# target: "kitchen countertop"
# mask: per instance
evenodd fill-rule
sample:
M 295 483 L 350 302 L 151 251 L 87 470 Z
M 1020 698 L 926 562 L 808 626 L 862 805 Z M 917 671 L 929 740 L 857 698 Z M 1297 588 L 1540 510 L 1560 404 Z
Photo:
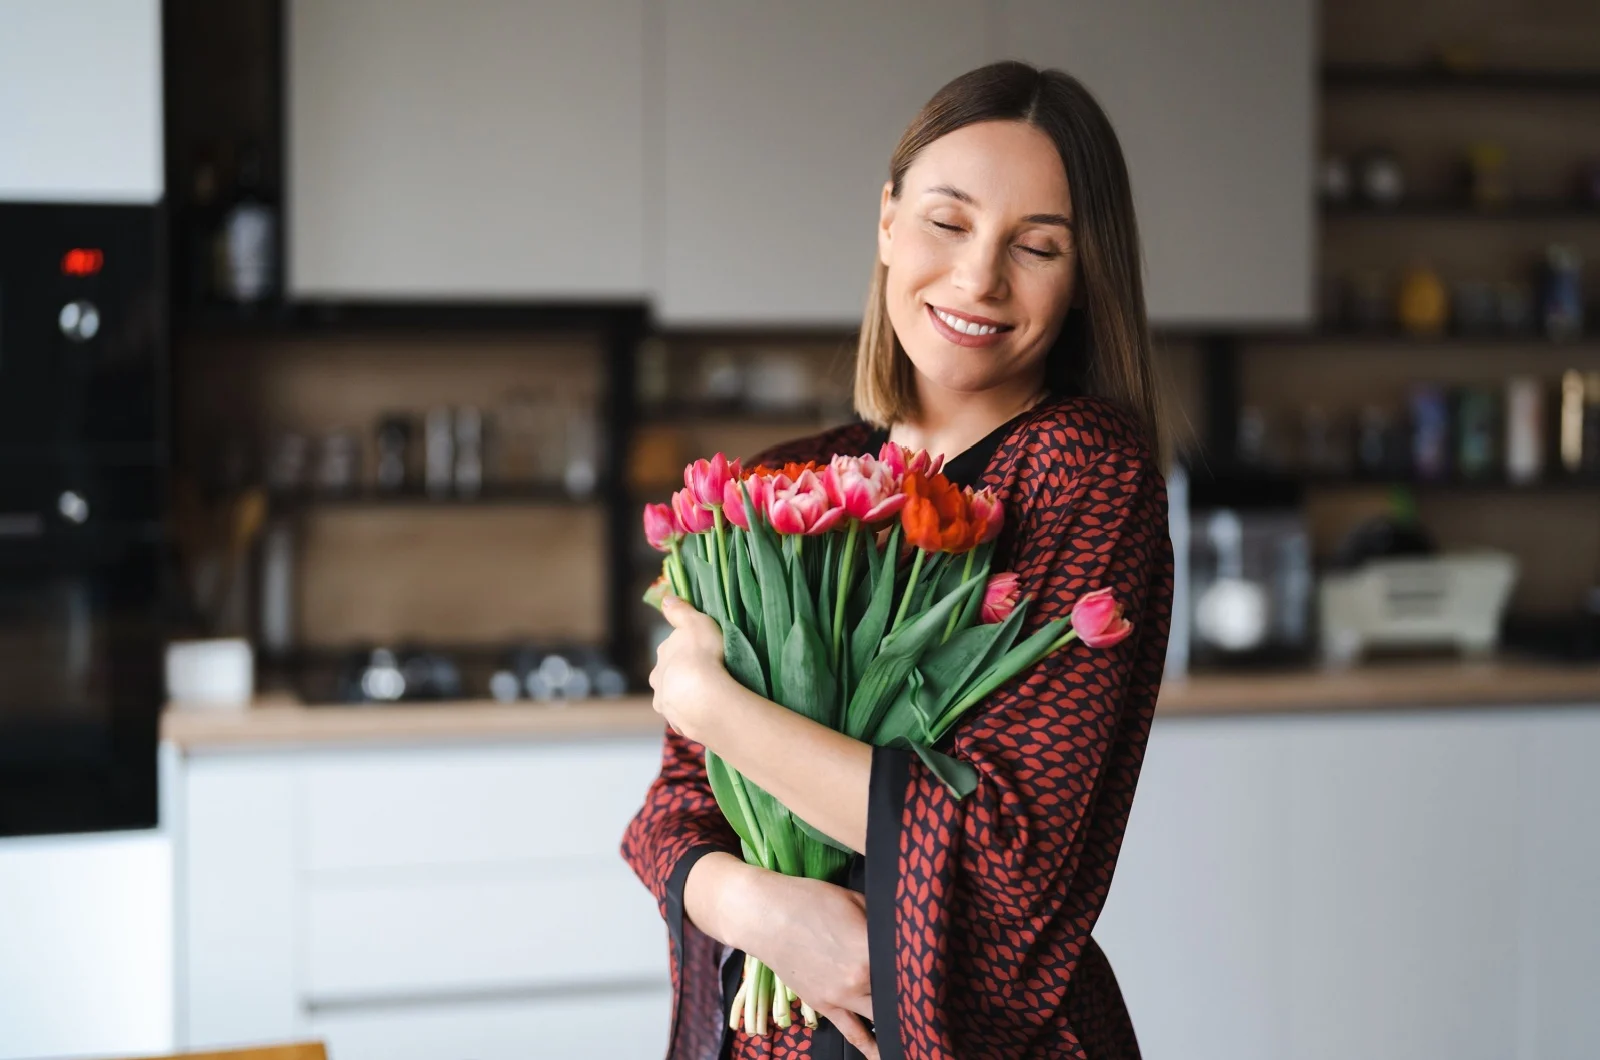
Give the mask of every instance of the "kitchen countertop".
M 655 735 L 662 725 L 645 695 L 559 706 L 478 701 L 400 705 L 306 706 L 289 697 L 265 697 L 247 710 L 169 709 L 163 717 L 162 737 L 186 752 L 332 744 L 411 743 L 457 740 L 611 738 Z M 1394 663 L 1345 670 L 1230 674 L 1206 673 L 1166 683 L 1158 703 L 1158 718 L 1428 709 L 1545 704 L 1600 704 L 1600 666 L 1497 661 L 1476 663 Z

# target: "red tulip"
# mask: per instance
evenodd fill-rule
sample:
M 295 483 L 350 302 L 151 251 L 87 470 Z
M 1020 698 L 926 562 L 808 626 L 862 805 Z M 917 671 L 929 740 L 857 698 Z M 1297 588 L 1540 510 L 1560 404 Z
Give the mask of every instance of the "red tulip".
M 983 489 L 969 495 L 968 499 L 974 521 L 984 526 L 978 539 L 980 544 L 987 542 L 998 536 L 1004 521 L 1004 508 L 991 489 Z
M 749 530 L 739 488 L 742 482 L 750 497 L 752 505 L 757 513 L 765 511 L 771 490 L 771 479 L 767 476 L 753 474 L 743 479 L 732 478 L 724 485 L 723 506 L 724 513 L 729 522 L 743 529 Z
M 792 482 L 782 475 L 775 476 L 769 481 L 772 491 L 767 508 L 768 519 L 774 529 L 781 534 L 819 535 L 832 529 L 845 519 L 845 509 L 832 503 L 820 478 L 813 471 L 807 470 Z
M 671 504 L 672 509 L 679 525 L 685 533 L 702 533 L 712 530 L 715 524 L 714 513 L 697 502 L 692 489 L 686 488 L 673 494 Z
M 708 509 L 723 506 L 727 481 L 738 479 L 742 473 L 739 460 L 728 461 L 724 454 L 719 452 L 710 461 L 701 459 L 686 467 L 684 473 L 685 486 L 690 490 L 696 503 Z
M 1103 588 L 1084 595 L 1077 600 L 1072 610 L 1071 620 L 1073 629 L 1082 641 L 1092 647 L 1101 648 L 1113 646 L 1127 637 L 1132 630 L 1132 624 L 1124 618 L 1122 605 L 1116 600 L 1113 589 Z
M 896 479 L 903 479 L 907 474 L 919 473 L 930 477 L 938 473 L 943 463 L 943 457 L 933 458 L 924 450 L 913 451 L 905 447 L 892 442 L 887 442 L 881 447 L 878 460 L 888 466 Z
M 870 456 L 836 456 L 822 472 L 821 479 L 833 506 L 843 507 L 850 516 L 864 523 L 875 523 L 894 515 L 905 505 L 907 498 L 899 489 L 899 482 L 888 466 Z
M 645 535 L 651 547 L 663 552 L 668 552 L 684 535 L 683 528 L 676 518 L 672 507 L 667 504 L 648 504 L 644 506 L 643 519 Z
M 985 588 L 983 601 L 980 610 L 980 618 L 983 623 L 997 623 L 1002 622 L 1011 615 L 1017 605 L 1019 592 L 1019 580 L 1017 574 L 1010 572 L 1004 572 L 990 577 Z

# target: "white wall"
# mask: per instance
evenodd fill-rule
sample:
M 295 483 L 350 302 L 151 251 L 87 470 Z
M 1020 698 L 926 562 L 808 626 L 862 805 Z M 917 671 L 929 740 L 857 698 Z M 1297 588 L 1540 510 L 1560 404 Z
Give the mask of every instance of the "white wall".
M 163 194 L 162 86 L 159 0 L 0 0 L 0 201 L 155 203 Z
M 174 1010 L 172 866 L 170 842 L 164 833 L 152 831 L 0 840 L 0 1059 L 119 1055 L 170 1051 L 173 1044 Z

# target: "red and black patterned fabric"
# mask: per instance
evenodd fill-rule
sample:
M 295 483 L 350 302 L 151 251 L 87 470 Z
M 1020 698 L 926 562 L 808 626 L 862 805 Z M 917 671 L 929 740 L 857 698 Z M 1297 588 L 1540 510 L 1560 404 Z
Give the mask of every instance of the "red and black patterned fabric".
M 956 800 L 912 753 L 874 749 L 864 870 L 876 1035 L 883 1060 L 1136 1059 L 1137 1043 L 1110 965 L 1089 936 L 1106 897 L 1133 798 L 1163 669 L 1172 594 L 1172 562 L 1163 479 L 1131 418 L 1099 398 L 1058 396 L 1013 421 L 978 478 L 1004 501 L 1009 519 L 998 543 L 996 569 L 1014 570 L 1033 601 L 1026 632 L 1067 613 L 1080 594 L 1106 585 L 1116 589 L 1136 627 L 1133 635 L 1110 650 L 1071 644 L 974 708 L 940 748 L 977 769 L 979 787 L 965 800 Z M 681 916 L 682 883 L 690 864 L 709 849 L 737 852 L 737 840 L 719 814 L 705 778 L 701 747 L 668 733 L 660 776 L 624 837 L 623 855 L 657 898 L 671 929 L 675 1012 L 668 1060 L 717 1060 L 725 1046 L 718 945 Z M 734 1035 L 729 1049 L 736 1060 L 812 1060 L 854 1054 L 828 1025 L 811 1032 L 799 1026 L 762 1037 Z M 867 451 L 872 431 L 856 423 L 774 448 L 755 459 L 769 464 Z

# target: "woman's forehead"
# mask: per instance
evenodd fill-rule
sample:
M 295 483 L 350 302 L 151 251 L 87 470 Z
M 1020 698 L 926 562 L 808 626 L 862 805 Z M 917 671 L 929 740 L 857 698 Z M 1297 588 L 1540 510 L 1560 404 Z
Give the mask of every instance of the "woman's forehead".
M 963 202 L 977 210 L 1019 214 L 1070 213 L 1070 192 L 1058 150 L 1045 132 L 1025 123 L 1012 121 L 990 121 L 966 126 L 936 139 L 922 150 L 906 172 L 906 190 L 915 195 L 945 198 Z

